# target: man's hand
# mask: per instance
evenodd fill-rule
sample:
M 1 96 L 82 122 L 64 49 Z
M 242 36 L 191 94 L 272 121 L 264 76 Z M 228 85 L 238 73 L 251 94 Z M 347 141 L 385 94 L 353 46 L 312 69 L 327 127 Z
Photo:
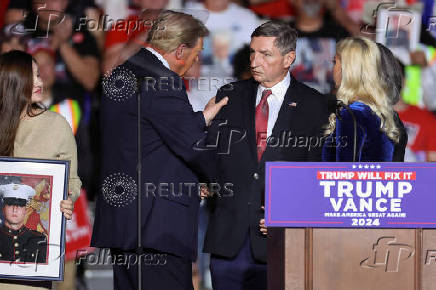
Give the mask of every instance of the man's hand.
M 206 125 L 209 126 L 211 122 L 215 117 L 221 109 L 221 108 L 227 104 L 229 98 L 227 97 L 223 98 L 220 102 L 216 103 L 215 102 L 216 97 L 214 97 L 210 99 L 205 108 L 203 112 L 204 117 L 206 122 Z
M 200 192 L 200 196 L 201 200 L 210 196 L 210 192 L 208 187 L 206 185 L 202 185 L 201 188 Z
M 73 30 L 73 26 L 71 17 L 65 15 L 65 19 L 61 22 L 53 27 L 53 34 L 51 38 L 51 43 L 52 49 L 57 50 L 61 44 L 68 42 L 71 39 Z
M 265 219 L 261 219 L 259 224 L 260 230 L 261 233 L 266 236 L 267 234 L 267 228 L 265 224 Z
M 265 219 L 261 219 L 259 224 L 260 232 L 264 235 L 266 236 L 267 234 L 267 228 L 265 224 Z M 263 209 L 261 210 L 264 210 L 264 206 L 260 207 Z

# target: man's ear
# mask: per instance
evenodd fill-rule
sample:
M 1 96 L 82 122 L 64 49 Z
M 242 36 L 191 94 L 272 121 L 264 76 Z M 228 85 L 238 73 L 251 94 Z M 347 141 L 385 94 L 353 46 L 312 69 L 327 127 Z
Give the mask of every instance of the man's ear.
M 288 67 L 289 68 L 292 64 L 294 61 L 296 57 L 296 55 L 295 51 L 291 51 L 287 53 L 286 53 L 284 57 L 284 67 Z
M 183 59 L 184 52 L 185 54 L 186 52 L 186 46 L 187 48 L 186 44 L 181 44 L 176 48 L 175 55 L 176 59 L 179 60 Z

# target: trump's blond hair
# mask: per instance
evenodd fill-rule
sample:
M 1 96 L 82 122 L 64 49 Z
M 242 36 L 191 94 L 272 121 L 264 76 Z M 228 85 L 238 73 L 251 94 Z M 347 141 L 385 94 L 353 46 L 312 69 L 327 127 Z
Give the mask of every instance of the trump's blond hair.
M 155 21 L 148 34 L 146 42 L 153 47 L 168 53 L 174 51 L 180 44 L 186 44 L 189 48 L 193 48 L 196 44 L 198 39 L 209 35 L 209 31 L 201 21 L 188 14 L 168 10 L 164 10 Z

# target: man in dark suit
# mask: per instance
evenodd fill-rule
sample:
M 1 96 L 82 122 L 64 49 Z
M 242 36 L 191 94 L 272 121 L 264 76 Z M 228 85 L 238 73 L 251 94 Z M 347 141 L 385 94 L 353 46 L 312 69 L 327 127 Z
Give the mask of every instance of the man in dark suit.
M 265 227 L 261 233 L 260 220 L 264 218 L 264 193 L 265 161 L 321 161 L 322 134 L 323 126 L 328 121 L 327 98 L 293 78 L 289 73 L 289 69 L 295 58 L 297 32 L 284 22 L 270 21 L 258 27 L 253 33 L 250 45 L 250 66 L 254 79 L 236 82 L 223 87 L 218 91 L 217 100 L 225 96 L 229 97 L 228 105 L 218 113 L 208 137 L 208 143 L 218 139 L 218 183 L 232 183 L 233 195 L 219 195 L 211 191 L 212 208 L 203 251 L 212 253 L 210 265 L 214 290 L 267 289 L 266 275 L 267 239 Z
M 102 170 L 103 188 L 96 205 L 94 230 L 91 245 L 98 247 L 110 247 L 114 265 L 114 289 L 138 289 L 137 278 L 137 264 L 141 262 L 142 289 L 192 289 L 192 261 L 196 259 L 197 239 L 197 217 L 200 198 L 198 192 L 199 177 L 210 178 L 214 173 L 209 172 L 211 151 L 197 150 L 196 142 L 204 138 L 207 126 L 227 100 L 223 99 L 217 103 L 212 98 L 204 112 L 194 113 L 188 101 L 185 87 L 180 77 L 197 61 L 203 44 L 203 37 L 208 36 L 208 31 L 200 21 L 187 14 L 167 11 L 161 13 L 150 30 L 147 40 L 149 47 L 143 48 L 122 65 L 114 69 L 103 84 L 106 96 L 102 101 L 102 149 L 103 157 Z M 137 248 L 137 194 L 141 194 L 141 207 L 142 250 Z M 137 192 L 136 172 L 139 158 L 142 162 L 142 192 Z M 140 82 L 140 136 L 141 148 L 138 154 L 138 102 L 135 93 Z

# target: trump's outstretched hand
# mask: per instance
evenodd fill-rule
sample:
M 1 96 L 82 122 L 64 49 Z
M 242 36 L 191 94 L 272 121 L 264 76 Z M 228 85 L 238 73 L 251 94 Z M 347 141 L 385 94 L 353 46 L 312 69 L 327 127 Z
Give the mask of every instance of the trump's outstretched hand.
M 203 112 L 204 117 L 206 122 L 206 125 L 209 126 L 211 122 L 215 117 L 221 109 L 221 108 L 227 104 L 229 98 L 228 97 L 224 97 L 221 101 L 217 103 L 215 102 L 216 98 L 217 97 L 212 97 L 208 102 Z

